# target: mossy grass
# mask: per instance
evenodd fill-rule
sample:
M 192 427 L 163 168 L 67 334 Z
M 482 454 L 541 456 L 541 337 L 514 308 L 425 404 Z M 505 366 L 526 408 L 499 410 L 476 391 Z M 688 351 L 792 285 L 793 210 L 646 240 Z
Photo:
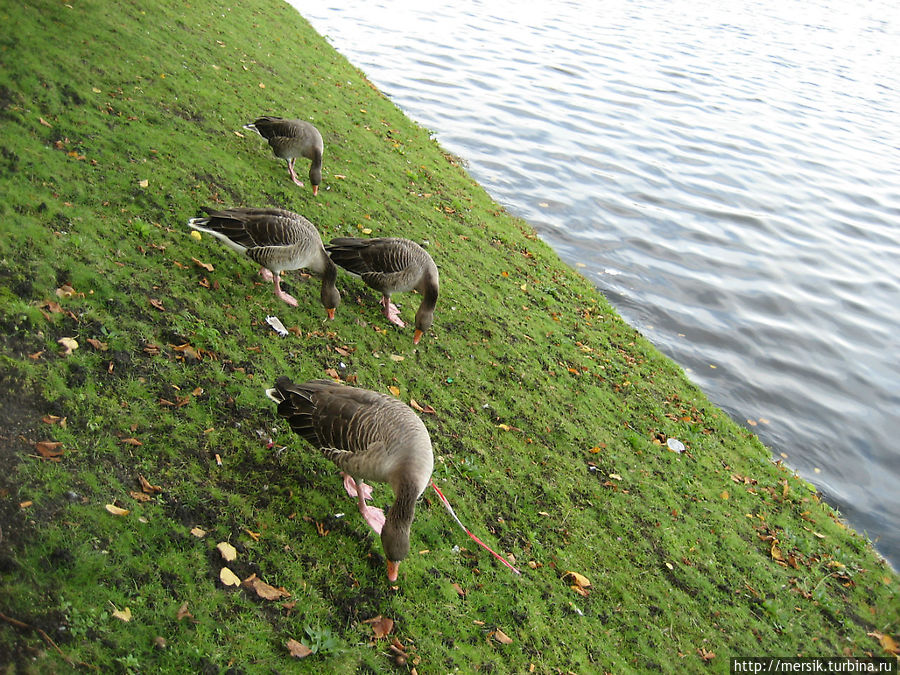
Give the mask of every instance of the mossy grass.
M 227 6 L 206 0 L 37 2 L 0 6 L 0 186 L 0 360 L 0 610 L 8 620 L 0 621 L 0 664 L 9 672 L 220 672 L 532 672 L 726 672 L 730 656 L 885 654 L 878 636 L 898 633 L 898 577 L 814 490 L 705 398 L 681 371 L 620 318 L 593 286 L 559 260 L 528 225 L 501 209 L 429 135 L 400 112 L 284 2 L 251 0 Z M 410 555 L 396 589 L 386 582 L 380 546 L 343 492 L 335 468 L 291 433 L 262 393 L 281 373 L 300 380 L 330 375 L 420 404 L 437 452 L 435 479 L 467 526 L 523 569 L 517 577 L 464 536 L 429 491 L 417 511 Z M 414 347 L 411 330 L 387 325 L 373 292 L 343 273 L 338 280 L 344 299 L 333 322 L 325 322 L 316 280 L 285 276 L 298 308 L 281 303 L 251 265 L 209 237 L 193 239 L 185 223 L 205 206 L 283 206 L 309 217 L 327 240 L 337 235 L 402 236 L 425 243 L 440 268 L 441 290 L 434 329 Z M 324 182 L 317 198 L 290 182 L 285 165 L 243 125 L 261 113 L 298 117 L 315 122 L 325 138 Z M 232 569 L 242 580 L 252 574 L 291 595 L 274 602 L 219 583 L 221 540 L 239 549 Z M 365 619 L 389 617 L 409 659 L 403 667 Z M 284 644 L 292 638 L 316 650 L 303 660 L 293 660 Z M 61 442 L 59 462 L 42 458 L 34 443 Z M 282 339 L 264 321 L 272 313 L 294 331 Z M 593 582 L 586 596 L 572 589 L 571 570 Z M 411 321 L 419 298 L 398 295 L 404 318 Z M 140 498 L 139 475 L 163 490 Z M 65 356 L 58 339 L 73 337 L 80 347 Z M 670 437 L 685 443 L 683 454 L 667 449 Z M 129 510 L 120 517 L 104 509 L 107 503 Z M 129 608 L 130 622 L 113 615 Z

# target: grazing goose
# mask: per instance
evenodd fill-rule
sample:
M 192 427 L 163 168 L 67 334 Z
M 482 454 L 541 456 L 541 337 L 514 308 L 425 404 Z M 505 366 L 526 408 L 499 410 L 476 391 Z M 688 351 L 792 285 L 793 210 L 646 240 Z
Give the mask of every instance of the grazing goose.
M 430 255 L 419 245 L 409 240 L 400 238 L 341 238 L 332 239 L 326 248 L 331 258 L 337 265 L 358 276 L 370 287 L 382 293 L 381 303 L 388 320 L 401 327 L 406 326 L 399 316 L 399 310 L 390 300 L 391 294 L 415 289 L 422 293 L 423 297 L 415 317 L 414 344 L 418 344 L 422 334 L 432 326 L 434 309 L 437 301 L 439 284 L 438 271 Z
M 274 154 L 279 158 L 286 160 L 292 180 L 302 188 L 303 182 L 298 179 L 294 170 L 295 157 L 304 157 L 312 161 L 309 173 L 309 177 L 315 197 L 321 182 L 322 158 L 324 147 L 321 134 L 311 123 L 301 120 L 291 120 L 278 117 L 263 116 L 243 127 L 257 132 L 268 142 Z
M 280 289 L 280 276 L 282 271 L 305 268 L 322 277 L 321 302 L 327 313 L 329 319 L 333 319 L 335 310 L 340 302 L 340 295 L 335 286 L 337 269 L 325 251 L 319 233 L 313 224 L 301 215 L 285 210 L 274 208 L 234 208 L 216 211 L 204 207 L 207 217 L 190 218 L 188 225 L 193 229 L 208 233 L 218 238 L 238 253 L 242 253 L 262 266 L 259 272 L 266 281 L 274 281 L 275 295 L 289 305 L 297 306 L 297 300 Z
M 423 423 L 410 407 L 391 396 L 326 380 L 318 380 L 296 384 L 283 375 L 266 394 L 278 404 L 277 414 L 287 419 L 292 429 L 319 449 L 344 471 L 344 486 L 350 496 L 357 497 L 360 513 L 376 533 L 380 534 L 387 562 L 388 581 L 396 581 L 399 563 L 408 556 L 410 531 L 414 516 L 416 501 L 428 485 L 433 469 L 433 454 L 429 435 Z M 371 498 L 371 489 L 363 480 L 385 482 L 391 484 L 395 499 L 386 516 L 381 510 L 367 505 L 366 500 Z

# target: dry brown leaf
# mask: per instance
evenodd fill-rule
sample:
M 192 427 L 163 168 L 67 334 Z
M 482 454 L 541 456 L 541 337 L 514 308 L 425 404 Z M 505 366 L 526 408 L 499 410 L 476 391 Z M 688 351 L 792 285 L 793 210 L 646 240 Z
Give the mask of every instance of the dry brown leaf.
M 202 538 L 206 536 L 207 532 L 201 528 L 196 526 L 189 531 L 194 536 L 198 538 Z
M 135 438 L 131 437 L 125 438 L 120 440 L 120 443 L 131 445 L 136 447 L 144 445 L 143 443 Z
M 108 344 L 93 338 L 88 338 L 87 341 L 95 350 L 100 351 L 108 351 Z
M 338 373 L 335 368 L 329 368 L 325 369 L 326 376 L 327 375 L 336 381 L 341 381 L 340 375 Z
M 63 419 L 58 416 L 48 414 L 42 417 L 42 422 L 51 425 L 56 424 Z
M 219 542 L 216 547 L 222 557 L 227 563 L 235 560 L 237 556 L 237 551 L 234 546 L 227 542 Z
M 113 617 L 121 620 L 124 622 L 130 622 L 132 617 L 131 609 L 127 606 L 124 610 L 120 610 L 116 609 L 112 614 Z
M 394 622 L 392 619 L 379 615 L 374 618 L 363 621 L 363 623 L 369 623 L 372 627 L 375 639 L 380 639 L 385 637 L 390 634 L 394 626 Z
M 76 292 L 72 286 L 68 284 L 64 284 L 56 290 L 57 297 L 66 298 L 76 295 Z
M 53 126 L 41 117 L 39 117 L 39 123 L 47 127 L 53 128 L 51 127 Z
M 868 636 L 876 638 L 879 642 L 884 651 L 896 656 L 900 653 L 897 642 L 890 636 L 877 631 L 874 631 L 867 633 Z
M 460 597 L 464 597 L 466 596 L 466 592 L 459 584 L 454 582 L 452 585 L 453 589 L 457 592 Z
M 229 586 L 233 586 L 237 587 L 241 585 L 241 580 L 227 567 L 223 567 L 220 572 L 220 580 L 224 585 Z
M 513 643 L 513 640 L 502 631 L 500 629 L 496 629 L 492 634 L 495 639 L 502 644 L 508 645 Z
M 571 571 L 567 571 L 563 577 L 572 581 L 574 585 L 583 588 L 588 588 L 591 586 L 591 582 L 583 575 L 577 572 Z
M 151 494 L 155 493 L 162 492 L 161 486 L 156 485 L 152 485 L 143 475 L 139 475 L 138 480 L 140 484 L 142 490 L 146 493 Z
M 716 654 L 703 648 L 698 648 L 698 653 L 704 661 L 708 662 L 715 658 Z
M 136 500 L 140 502 L 148 502 L 153 498 L 148 494 L 143 492 L 133 491 L 129 491 L 130 496 Z
M 185 618 L 193 619 L 193 615 L 188 611 L 188 603 L 184 602 L 179 609 L 176 615 L 177 620 L 180 621 Z
M 312 650 L 301 643 L 293 639 L 289 639 L 286 644 L 286 647 L 291 655 L 296 658 L 301 659 L 306 657 L 312 654 Z
M 62 461 L 58 458 L 64 454 L 64 450 L 61 449 L 62 442 L 42 441 L 34 444 L 35 448 L 41 457 L 55 461 Z
M 160 300 L 152 298 L 149 298 L 149 303 L 155 308 L 161 311 L 165 311 L 165 308 L 163 304 Z
M 63 350 L 62 354 L 66 356 L 70 354 L 75 350 L 79 348 L 79 344 L 74 338 L 70 337 L 63 337 L 56 341 L 62 346 Z
M 202 262 L 196 258 L 192 257 L 191 260 L 197 265 L 206 270 L 210 272 L 214 271 L 215 267 L 211 264 Z
M 114 515 L 119 516 L 124 516 L 128 514 L 129 510 L 121 508 L 113 504 L 106 504 L 105 507 L 108 512 Z
M 48 300 L 41 304 L 38 308 L 45 308 L 51 313 L 61 313 L 64 311 L 59 303 L 55 301 Z
M 173 351 L 180 353 L 187 358 L 191 358 L 198 361 L 201 360 L 201 355 L 199 351 L 188 343 L 177 346 L 173 346 Z
M 242 582 L 243 587 L 254 590 L 258 596 L 266 600 L 277 600 L 283 597 L 290 597 L 290 593 L 283 588 L 276 588 L 258 578 L 255 573 Z

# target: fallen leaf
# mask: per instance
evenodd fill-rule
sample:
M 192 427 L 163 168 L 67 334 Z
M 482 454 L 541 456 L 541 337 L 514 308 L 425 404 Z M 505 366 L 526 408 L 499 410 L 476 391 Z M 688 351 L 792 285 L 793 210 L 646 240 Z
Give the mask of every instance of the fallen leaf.
M 119 516 L 124 516 L 128 514 L 129 510 L 121 508 L 113 504 L 106 504 L 105 507 L 108 512 L 114 515 Z
M 509 431 L 511 430 L 511 426 L 503 423 L 497 425 L 498 428 L 505 431 Z
M 140 484 L 142 490 L 146 493 L 151 494 L 159 492 L 162 492 L 162 487 L 157 485 L 152 485 L 146 478 L 139 474 L 138 480 Z
M 140 502 L 147 502 L 152 499 L 151 495 L 143 492 L 135 491 L 129 491 L 130 496 L 136 500 Z
M 108 351 L 108 344 L 93 338 L 88 338 L 87 341 L 95 350 L 100 351 Z
M 62 442 L 42 441 L 34 444 L 34 446 L 37 451 L 43 458 L 55 461 L 62 461 L 58 458 L 64 454 L 64 450 L 60 449 L 62 445 Z
M 708 662 L 715 658 L 716 654 L 714 652 L 706 650 L 702 648 L 698 648 L 698 652 L 704 661 Z
M 591 585 L 591 583 L 586 576 L 574 571 L 567 571 L 564 576 L 564 578 L 570 579 L 573 583 L 579 587 L 584 588 L 589 588 Z
M 39 351 L 28 355 L 29 359 L 35 360 L 39 359 L 45 352 L 45 350 L 41 350 Z
M 125 438 L 120 440 L 120 443 L 131 445 L 137 447 L 141 446 L 144 444 L 135 438 L 131 437 Z
M 198 538 L 202 538 L 206 536 L 207 532 L 201 528 L 196 526 L 189 531 L 194 536 Z
M 202 235 L 199 231 L 195 230 L 192 230 L 190 234 L 191 237 L 199 241 L 202 240 Z
M 63 337 L 57 341 L 63 348 L 63 355 L 66 356 L 70 354 L 75 350 L 79 348 L 78 342 L 74 338 L 68 337 Z
M 618 474 L 609 474 L 609 478 L 611 479 L 620 481 L 623 480 L 621 476 Z
M 234 546 L 227 542 L 220 542 L 216 548 L 220 553 L 222 557 L 226 562 L 230 562 L 235 560 L 237 556 L 237 551 Z
M 57 297 L 66 298 L 71 297 L 77 293 L 72 286 L 68 284 L 64 284 L 56 290 Z
M 422 413 L 435 414 L 434 408 L 429 405 L 422 406 L 414 399 L 410 399 L 410 406 L 414 409 Z
M 201 355 L 199 351 L 188 343 L 177 346 L 173 346 L 173 350 L 177 352 L 182 354 L 186 358 L 188 358 L 199 361 L 201 360 Z
M 496 629 L 492 634 L 495 639 L 499 642 L 506 645 L 512 644 L 513 640 L 509 637 L 502 631 L 500 629 Z
M 149 301 L 152 306 L 157 309 L 161 311 L 165 311 L 165 309 L 162 302 L 157 299 L 150 298 Z
M 727 490 L 723 490 L 720 494 L 720 498 L 724 500 L 728 500 L 730 497 L 729 493 Z
M 388 387 L 388 389 L 393 396 L 398 397 L 399 397 L 400 393 L 400 389 L 397 387 L 393 385 L 392 385 Z
M 276 588 L 256 577 L 257 575 L 253 574 L 243 581 L 242 585 L 246 588 L 254 590 L 258 596 L 266 600 L 277 600 L 283 597 L 290 597 L 290 593 L 283 588 Z
M 464 597 L 466 596 L 466 592 L 459 584 L 454 582 L 453 584 L 452 582 L 452 588 L 457 592 L 460 597 Z
M 877 631 L 874 631 L 867 633 L 868 636 L 876 638 L 885 651 L 895 656 L 900 655 L 900 650 L 896 641 L 890 636 Z
M 176 617 L 178 621 L 180 621 L 185 618 L 193 618 L 193 616 L 188 610 L 188 603 L 184 602 L 181 606 L 177 612 Z
M 392 361 L 399 362 L 400 362 L 406 359 L 403 355 L 392 354 L 388 356 Z
M 130 622 L 132 617 L 131 609 L 127 606 L 124 610 L 120 610 L 116 609 L 112 614 L 113 617 L 121 620 L 124 622 Z
M 191 260 L 197 265 L 210 272 L 214 271 L 214 266 L 211 264 L 202 262 L 196 258 L 192 257 Z
M 296 658 L 301 659 L 306 657 L 312 654 L 312 650 L 301 643 L 293 639 L 289 639 L 286 643 L 286 647 L 291 655 Z
M 390 634 L 394 626 L 394 622 L 392 619 L 379 615 L 371 619 L 366 620 L 362 623 L 369 623 L 372 627 L 375 639 L 380 639 L 385 637 Z
M 54 313 L 62 313 L 63 309 L 59 303 L 55 301 L 45 301 L 43 304 L 39 305 L 39 308 L 46 308 L 49 312 Z
M 336 381 L 340 382 L 341 379 L 335 368 L 327 368 L 325 371 L 326 375 L 327 375 Z
M 51 127 L 53 126 L 41 117 L 39 117 L 39 123 L 47 127 L 53 128 Z
M 149 180 L 147 179 L 143 179 L 138 181 L 138 183 L 139 187 L 143 188 L 147 188 L 149 185 Z
M 220 581 L 226 586 L 233 586 L 237 587 L 241 585 L 241 580 L 227 567 L 223 567 L 220 572 Z

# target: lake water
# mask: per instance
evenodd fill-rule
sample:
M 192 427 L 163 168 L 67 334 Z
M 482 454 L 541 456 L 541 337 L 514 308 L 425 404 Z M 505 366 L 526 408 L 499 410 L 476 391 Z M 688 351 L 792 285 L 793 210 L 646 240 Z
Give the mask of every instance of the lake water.
M 708 396 L 820 489 L 857 529 L 866 533 L 895 567 L 900 567 L 900 417 L 900 5 L 891 1 L 783 0 L 473 1 L 448 6 L 404 0 L 291 0 L 305 18 L 414 120 L 433 131 L 443 147 L 467 160 L 469 173 L 510 211 L 528 220 L 561 257 L 591 279 L 627 320 L 688 371 Z

